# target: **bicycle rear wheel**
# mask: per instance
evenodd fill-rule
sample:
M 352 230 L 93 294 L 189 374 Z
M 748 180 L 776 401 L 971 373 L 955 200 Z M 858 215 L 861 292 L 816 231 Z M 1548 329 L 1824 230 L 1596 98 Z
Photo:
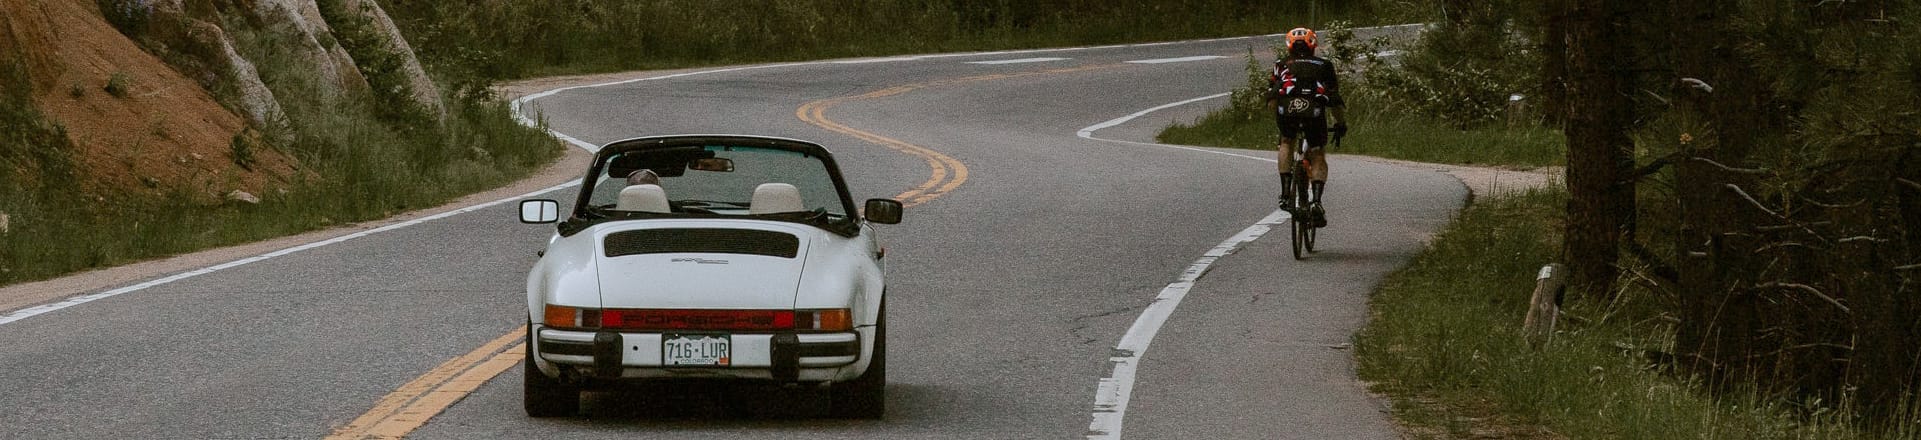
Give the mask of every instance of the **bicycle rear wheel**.
M 1289 222 L 1292 233 L 1292 251 L 1294 260 L 1300 260 L 1304 259 L 1305 253 L 1303 252 L 1306 245 L 1306 240 L 1311 240 L 1311 230 L 1306 222 L 1297 217 L 1291 217 Z
M 1303 246 L 1307 253 L 1316 253 L 1315 246 L 1318 227 L 1307 227 L 1302 233 L 1304 237 L 1303 242 Z
M 1305 168 L 1297 161 L 1293 166 L 1293 208 L 1290 213 L 1290 224 L 1292 231 L 1292 247 L 1293 255 L 1296 260 L 1302 260 L 1307 254 L 1312 252 L 1313 242 L 1313 228 L 1311 222 L 1303 218 L 1303 214 L 1308 212 L 1309 206 L 1308 188 Z

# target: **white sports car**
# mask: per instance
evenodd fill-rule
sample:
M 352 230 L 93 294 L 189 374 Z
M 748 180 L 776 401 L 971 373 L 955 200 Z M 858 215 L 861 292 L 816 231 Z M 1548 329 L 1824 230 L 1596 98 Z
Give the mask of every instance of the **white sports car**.
M 520 219 L 527 223 L 558 223 L 558 230 L 527 277 L 528 325 L 524 409 L 533 417 L 569 416 L 578 411 L 580 390 L 636 381 L 752 381 L 823 386 L 830 394 L 831 416 L 876 419 L 884 413 L 885 353 L 883 250 L 871 225 L 899 223 L 903 205 L 892 199 L 867 199 L 863 214 L 856 209 L 831 154 L 819 145 L 798 140 L 764 137 L 699 135 L 640 138 L 610 143 L 597 153 L 570 214 L 562 221 L 556 200 L 523 200 Z

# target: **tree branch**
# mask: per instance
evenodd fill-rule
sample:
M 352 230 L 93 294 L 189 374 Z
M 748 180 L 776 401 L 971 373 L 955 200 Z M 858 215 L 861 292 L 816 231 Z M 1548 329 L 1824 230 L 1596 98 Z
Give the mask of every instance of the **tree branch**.
M 1656 282 L 1657 287 L 1663 284 L 1670 286 L 1679 285 L 1679 274 L 1673 265 L 1660 258 L 1637 241 L 1628 241 L 1624 246 L 1629 253 L 1650 266 L 1650 274 L 1642 276 Z
M 1769 208 L 1746 192 L 1744 189 L 1734 184 L 1725 184 L 1724 188 L 1731 190 L 1749 203 L 1754 207 L 1774 217 L 1792 222 L 1792 220 L 1781 214 Z
M 1803 291 L 1819 298 L 1841 310 L 1843 313 L 1851 313 L 1851 309 L 1844 305 L 1836 299 L 1825 294 L 1813 287 L 1805 284 L 1777 282 L 1766 283 L 1754 286 L 1759 289 L 1772 289 L 1795 290 Z
M 1816 348 L 1826 348 L 1837 349 L 1845 351 L 1852 351 L 1855 349 L 1850 346 L 1832 343 L 1809 343 L 1785 347 L 1766 353 L 1752 354 L 1745 356 L 1748 359 L 1757 359 L 1775 356 L 1785 354 L 1788 352 Z
M 1746 168 L 1737 168 L 1728 166 L 1704 157 L 1691 157 L 1690 160 L 1701 162 L 1715 167 L 1725 172 L 1738 174 L 1755 175 L 1767 175 L 1772 174 L 1772 171 L 1766 169 Z
M 1772 225 L 1754 226 L 1753 229 L 1759 232 L 1776 232 L 1786 230 L 1803 229 L 1804 231 L 1807 227 L 1814 226 L 1827 226 L 1833 223 L 1830 221 L 1815 221 L 1817 222 L 1798 223 L 1779 225 Z
M 1843 204 L 1832 204 L 1820 202 L 1809 197 L 1801 197 L 1800 199 L 1809 204 L 1826 209 L 1835 209 L 1833 210 L 1852 208 L 1860 206 L 1866 203 L 1866 200 L 1860 200 Z
M 1677 152 L 1656 159 L 1648 164 L 1631 172 L 1624 180 L 1627 181 L 1632 181 L 1641 179 L 1658 172 L 1668 166 L 1672 164 L 1674 160 L 1682 156 L 1682 152 Z

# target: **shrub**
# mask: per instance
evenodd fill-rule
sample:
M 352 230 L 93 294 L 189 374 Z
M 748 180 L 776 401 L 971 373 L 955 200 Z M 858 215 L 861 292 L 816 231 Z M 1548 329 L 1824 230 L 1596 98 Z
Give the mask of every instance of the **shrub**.
M 115 72 L 110 77 L 107 83 L 102 89 L 116 98 L 127 98 L 130 92 L 131 80 L 124 72 Z

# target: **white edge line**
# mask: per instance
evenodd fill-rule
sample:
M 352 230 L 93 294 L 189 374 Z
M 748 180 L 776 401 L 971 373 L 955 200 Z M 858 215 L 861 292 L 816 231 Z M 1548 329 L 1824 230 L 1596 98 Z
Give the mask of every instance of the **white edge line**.
M 1099 380 L 1092 409 L 1086 439 L 1117 440 L 1121 438 L 1126 410 L 1130 401 L 1139 362 L 1157 333 L 1192 288 L 1217 260 L 1234 252 L 1241 246 L 1265 235 L 1273 227 L 1289 217 L 1284 211 L 1276 210 L 1205 253 L 1162 290 L 1129 328 L 1117 345 L 1108 361 L 1111 367 L 1109 375 Z M 1184 146 L 1106 139 L 1093 136 L 1096 131 L 1113 127 L 1158 111 L 1229 96 L 1229 93 L 1220 93 L 1157 106 L 1083 128 L 1076 133 L 1079 138 L 1132 145 L 1159 147 L 1223 155 L 1269 162 L 1278 162 L 1273 159 Z
M 1171 58 L 1166 58 L 1126 61 L 1126 63 L 1139 64 L 1162 64 L 1188 62 L 1214 60 L 1228 58 L 1225 56 L 1208 55 L 1206 56 L 1194 56 Z
M 1056 57 L 1037 57 L 1033 58 L 1009 59 L 978 61 L 967 62 L 967 64 L 988 65 L 997 65 L 1018 64 L 1048 62 L 1070 60 L 1070 58 Z
M 1087 439 L 1120 439 L 1122 431 L 1125 412 L 1129 403 L 1138 365 L 1156 334 L 1205 272 L 1220 258 L 1233 252 L 1243 245 L 1263 236 L 1287 217 L 1283 211 L 1277 210 L 1213 248 L 1189 266 L 1176 281 L 1167 285 L 1134 322 L 1116 346 L 1109 361 L 1112 368 L 1108 377 L 1099 380 L 1087 435 Z
M 1141 146 L 1146 146 L 1175 149 L 1197 152 L 1230 156 L 1277 163 L 1278 159 L 1186 146 L 1128 141 L 1095 137 L 1093 132 L 1120 125 L 1151 113 L 1172 108 L 1218 98 L 1227 97 L 1231 93 L 1220 93 L 1176 102 L 1151 108 L 1090 126 L 1077 131 L 1077 136 L 1085 139 Z

